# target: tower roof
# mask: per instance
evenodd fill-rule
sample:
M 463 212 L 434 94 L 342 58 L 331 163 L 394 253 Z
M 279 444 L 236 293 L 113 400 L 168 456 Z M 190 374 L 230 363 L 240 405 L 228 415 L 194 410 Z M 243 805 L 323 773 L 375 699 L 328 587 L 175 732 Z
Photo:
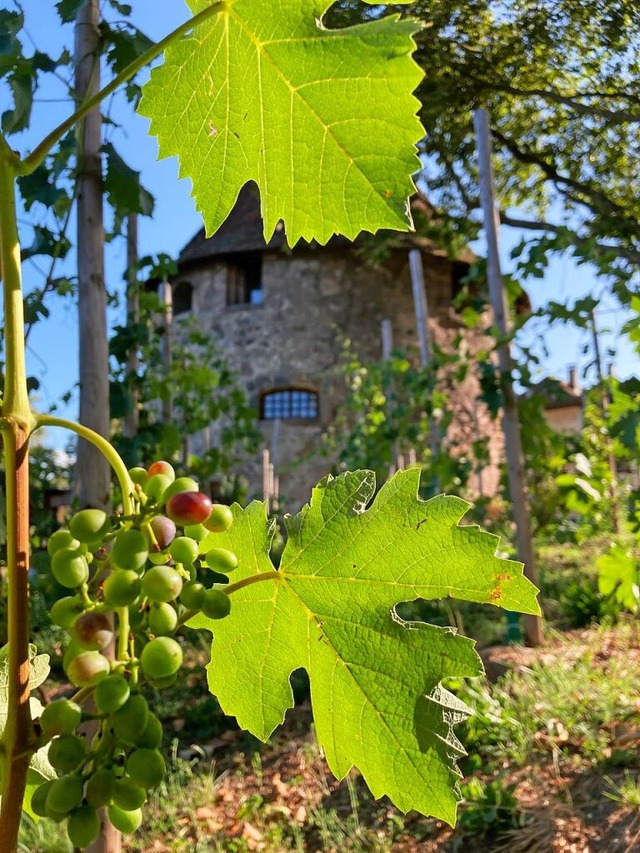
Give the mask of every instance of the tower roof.
M 258 191 L 255 184 L 247 184 L 241 190 L 235 205 L 224 224 L 210 237 L 205 236 L 204 228 L 200 229 L 181 251 L 178 260 L 180 266 L 237 253 L 272 251 L 282 250 L 287 247 L 284 228 L 280 222 L 269 242 L 265 243 Z M 387 236 L 389 248 L 420 248 L 433 255 L 447 256 L 446 250 L 437 246 L 432 240 L 416 231 L 408 233 L 385 231 L 379 233 Z M 411 200 L 411 210 L 417 223 L 435 220 L 435 212 L 428 199 L 418 191 Z M 346 249 L 352 245 L 345 237 L 333 236 L 328 243 L 327 247 Z M 322 247 L 302 241 L 297 245 L 296 250 Z M 469 260 L 474 256 L 470 253 L 460 260 Z

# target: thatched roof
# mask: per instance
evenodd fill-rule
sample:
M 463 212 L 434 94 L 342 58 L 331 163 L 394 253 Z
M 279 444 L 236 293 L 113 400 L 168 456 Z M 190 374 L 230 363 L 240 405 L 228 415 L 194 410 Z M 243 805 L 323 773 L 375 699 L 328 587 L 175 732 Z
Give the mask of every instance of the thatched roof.
M 284 229 L 280 223 L 269 242 L 265 243 L 257 187 L 253 184 L 247 184 L 241 190 L 237 201 L 228 218 L 215 234 L 207 239 L 203 228 L 187 243 L 178 258 L 178 264 L 182 266 L 239 253 L 285 250 L 287 246 Z M 368 240 L 379 238 L 386 241 L 389 249 L 419 247 L 432 255 L 447 256 L 446 251 L 436 246 L 432 241 L 416 232 L 406 233 L 385 231 L 377 233 L 376 238 L 367 235 Z M 416 222 L 434 220 L 434 210 L 423 194 L 417 193 L 412 200 L 411 206 Z M 333 237 L 327 244 L 327 248 L 347 250 L 352 244 L 343 237 Z M 309 244 L 302 241 L 295 248 L 296 252 L 321 248 L 316 244 Z M 468 261 L 472 255 L 460 259 Z

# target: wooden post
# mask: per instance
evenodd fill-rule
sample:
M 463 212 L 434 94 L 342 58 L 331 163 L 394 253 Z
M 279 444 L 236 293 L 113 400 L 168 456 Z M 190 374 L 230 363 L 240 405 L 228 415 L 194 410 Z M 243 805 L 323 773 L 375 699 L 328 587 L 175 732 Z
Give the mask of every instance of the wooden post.
M 109 378 L 106 309 L 106 291 L 104 277 L 104 238 L 101 146 L 102 142 L 102 126 L 100 108 L 96 107 L 80 122 L 77 175 L 77 237 L 80 399 L 79 421 L 107 439 L 109 435 Z M 75 30 L 75 97 L 78 104 L 100 90 L 100 13 L 98 0 L 87 0 L 78 12 Z M 79 439 L 76 470 L 76 486 L 81 507 L 110 508 L 110 466 L 102 454 L 88 442 Z M 97 840 L 87 848 L 88 853 L 121 853 L 121 835 L 106 818 L 106 809 L 101 809 L 101 830 Z M 106 657 L 113 657 L 114 648 L 105 649 Z M 88 736 L 97 729 L 94 723 Z
M 504 342 L 497 347 L 503 399 L 503 424 L 509 488 L 516 530 L 518 555 L 524 566 L 525 575 L 537 586 L 537 573 L 533 548 L 520 433 L 517 398 L 513 389 L 511 374 L 513 365 L 510 344 L 506 341 L 511 327 L 499 256 L 499 215 L 495 205 L 490 137 L 487 111 L 479 108 L 474 119 L 479 161 L 480 192 L 487 243 L 488 270 L 487 274 L 489 291 L 495 325 Z M 540 645 L 543 640 L 542 622 L 540 617 L 524 615 L 525 636 L 529 644 L 535 646 Z
M 382 319 L 381 324 L 382 356 L 384 362 L 390 360 L 393 346 L 393 338 L 392 325 L 390 319 Z M 392 460 L 389 467 L 388 480 L 398 471 L 397 461 L 399 450 L 397 440 L 395 441 L 391 449 L 391 456 Z M 387 401 L 387 416 L 389 420 L 393 420 L 394 410 L 394 391 L 393 386 L 386 389 Z
M 383 360 L 385 361 L 390 360 L 392 348 L 392 327 L 390 319 L 383 319 L 381 322 L 382 355 Z
M 137 273 L 138 247 L 137 214 L 131 213 L 127 218 L 127 325 L 136 324 L 139 320 L 139 299 Z M 125 415 L 123 429 L 125 437 L 133 438 L 138 434 L 139 418 L 139 390 L 136 384 L 135 379 L 139 365 L 137 345 L 133 345 L 129 352 L 127 360 L 127 379 L 129 390 L 131 410 Z
M 262 455 L 262 470 L 263 492 L 263 499 L 266 503 L 267 507 L 267 514 L 270 510 L 271 486 L 271 473 L 272 467 L 270 461 L 270 452 L 268 448 L 263 448 Z
M 106 311 L 106 292 L 104 278 L 104 239 L 101 147 L 102 143 L 101 111 L 96 107 L 81 121 L 77 173 L 77 246 L 78 286 L 80 422 L 106 438 L 109 434 L 109 379 Z M 75 32 L 75 85 L 76 100 L 79 104 L 100 89 L 100 38 L 98 28 L 100 17 L 98 0 L 86 0 L 78 14 Z M 79 440 L 76 473 L 76 486 L 81 507 L 109 508 L 110 500 L 110 466 L 95 447 L 83 440 Z
M 414 249 L 409 252 L 409 259 L 416 323 L 420 352 L 420 363 L 423 368 L 429 367 L 431 363 L 431 355 L 428 304 L 421 253 L 418 249 Z M 437 424 L 432 416 L 429 430 L 430 446 L 432 460 L 435 460 L 439 452 L 439 432 Z
M 172 288 L 170 283 L 165 279 L 160 286 L 160 299 L 162 307 L 163 317 L 163 335 L 161 345 L 161 358 L 167 378 L 172 365 L 172 323 L 173 319 Z M 170 424 L 173 417 L 173 410 L 171 393 L 169 390 L 169 395 L 162 401 L 162 421 L 166 424 Z
M 619 536 L 621 532 L 620 507 L 619 502 L 617 464 L 613 448 L 613 443 L 607 431 L 606 440 L 606 445 L 608 461 L 608 466 L 610 470 L 611 480 L 609 488 L 609 493 L 611 501 L 613 531 Z M 598 384 L 598 393 L 602 418 L 606 422 L 609 403 L 609 395 L 604 386 L 605 381 L 600 348 L 596 311 L 595 306 L 591 312 L 591 323 Z

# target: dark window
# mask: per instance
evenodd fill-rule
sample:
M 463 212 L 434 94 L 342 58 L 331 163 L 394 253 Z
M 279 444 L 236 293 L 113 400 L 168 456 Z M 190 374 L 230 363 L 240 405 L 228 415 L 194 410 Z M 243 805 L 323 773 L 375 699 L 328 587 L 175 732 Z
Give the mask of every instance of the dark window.
M 470 267 L 468 263 L 460 261 L 454 261 L 451 265 L 451 292 L 452 300 L 455 300 L 465 286 L 463 280 L 469 275 Z
M 227 268 L 227 306 L 242 305 L 255 305 L 263 303 L 262 276 L 262 257 L 260 253 L 249 253 L 236 256 L 229 260 Z
M 178 283 L 174 286 L 172 295 L 173 305 L 173 314 L 178 315 L 192 310 L 193 286 L 188 281 L 183 281 Z
M 287 419 L 318 420 L 318 396 L 317 392 L 292 388 L 271 391 L 262 394 L 260 404 L 260 415 L 263 420 Z

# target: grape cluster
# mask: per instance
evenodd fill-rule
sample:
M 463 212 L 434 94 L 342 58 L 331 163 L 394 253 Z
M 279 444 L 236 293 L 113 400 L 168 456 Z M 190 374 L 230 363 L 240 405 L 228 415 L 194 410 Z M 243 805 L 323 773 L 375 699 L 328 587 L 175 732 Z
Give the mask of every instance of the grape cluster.
M 141 825 L 141 810 L 149 791 L 162 783 L 166 766 L 160 750 L 163 729 L 140 689 L 147 683 L 159 688 L 172 685 L 182 664 L 182 647 L 173 635 L 189 617 L 200 611 L 211 619 L 222 619 L 230 613 L 231 600 L 225 589 L 228 574 L 239 565 L 235 553 L 220 547 L 207 548 L 208 533 L 228 531 L 233 521 L 232 511 L 225 505 L 213 504 L 192 478 L 176 476 L 171 464 L 162 461 L 129 472 L 135 487 L 135 514 L 125 518 L 111 517 L 97 509 L 82 509 L 71 518 L 68 529 L 57 530 L 48 541 L 52 573 L 60 585 L 73 593 L 57 600 L 50 609 L 53 623 L 71 632 L 72 638 L 62 661 L 66 675 L 79 690 L 74 699 L 56 700 L 45 708 L 39 722 L 44 742 L 50 741 L 49 760 L 60 776 L 43 784 L 33 793 L 32 808 L 37 815 L 67 821 L 68 836 L 75 847 L 85 848 L 97 837 L 100 825 L 97 809 L 106 807 L 110 822 L 123 833 L 132 833 Z M 78 733 L 78 726 L 88 719 L 95 719 L 99 729 L 90 744 Z M 102 653 L 116 644 L 118 653 L 110 660 Z M 94 710 L 87 714 L 81 704 L 92 697 Z

